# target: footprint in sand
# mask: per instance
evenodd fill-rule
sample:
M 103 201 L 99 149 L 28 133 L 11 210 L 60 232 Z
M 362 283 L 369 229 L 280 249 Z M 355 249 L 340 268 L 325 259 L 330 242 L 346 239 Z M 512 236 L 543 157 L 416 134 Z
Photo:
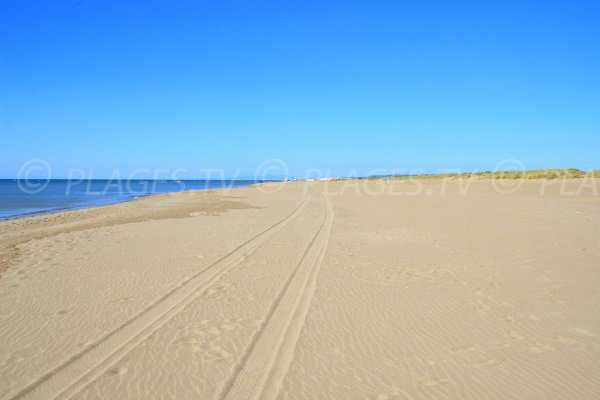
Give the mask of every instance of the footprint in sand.
M 7 363 L 12 364 L 17 364 L 25 360 L 25 358 L 21 356 L 14 355 L 7 359 Z
M 118 375 L 120 376 L 125 374 L 128 372 L 128 368 L 124 367 L 118 367 L 111 370 L 110 371 L 111 374 L 114 375 Z
M 198 341 L 196 337 L 190 336 L 185 336 L 178 338 L 175 342 L 175 343 L 180 344 L 194 344 L 198 343 Z
M 376 400 L 394 400 L 402 398 L 404 398 L 400 396 L 400 392 L 401 393 L 399 389 L 397 389 L 393 391 L 388 393 L 382 393 L 378 394 L 373 397 L 370 397 L 371 399 Z
M 221 329 L 226 330 L 224 331 L 229 331 L 235 329 L 235 326 L 225 323 L 221 325 Z
M 462 345 L 464 346 L 457 346 L 452 348 L 451 351 L 454 354 L 460 354 L 465 353 L 472 352 L 476 350 L 476 347 L 467 345 Z
M 222 348 L 214 345 L 207 349 L 207 354 L 204 355 L 207 360 L 218 361 L 225 359 L 231 356 L 231 353 L 230 353 L 226 351 Z
M 553 352 L 557 349 L 553 346 L 545 344 L 538 343 L 534 346 L 530 347 L 530 351 L 537 354 L 545 353 L 549 352 Z
M 581 336 L 589 337 L 593 337 L 597 336 L 596 334 L 584 328 L 576 327 L 577 328 L 573 328 L 572 331 Z
M 129 302 L 133 300 L 133 297 L 124 297 L 120 298 L 113 300 L 113 302 L 124 303 Z
M 207 328 L 204 331 L 212 335 L 219 335 L 221 332 L 221 330 L 216 327 L 212 326 Z
M 578 341 L 574 339 L 567 337 L 564 336 L 560 336 L 556 338 L 556 342 L 567 345 L 574 345 L 578 344 Z
M 504 318 L 507 322 L 512 323 L 516 322 L 515 321 L 514 317 L 510 316 L 512 315 L 505 314 Z
M 212 295 L 214 295 L 234 285 L 232 283 L 218 282 L 206 293 L 211 297 L 216 297 Z
M 338 253 L 344 256 L 348 256 L 348 257 L 353 255 L 353 252 L 347 249 L 341 249 L 343 250 L 339 250 Z
M 486 360 L 481 362 L 480 362 L 473 365 L 474 368 L 488 368 L 493 367 L 499 364 L 499 362 L 495 360 Z
M 425 386 L 430 387 L 432 387 L 441 385 L 449 383 L 450 381 L 449 379 L 441 378 L 429 378 L 422 380 L 420 383 Z

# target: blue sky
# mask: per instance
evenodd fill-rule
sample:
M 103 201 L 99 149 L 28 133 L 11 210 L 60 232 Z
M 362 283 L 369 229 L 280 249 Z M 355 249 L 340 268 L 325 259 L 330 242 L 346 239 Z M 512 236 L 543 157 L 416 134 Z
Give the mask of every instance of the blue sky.
M 186 169 L 178 177 L 197 178 L 208 169 L 224 169 L 227 175 L 252 175 L 260 164 L 269 159 L 282 159 L 291 175 L 304 175 L 308 169 L 319 169 L 337 175 L 366 174 L 373 170 L 489 170 L 505 159 L 519 159 L 526 168 L 575 167 L 586 170 L 600 167 L 600 1 L 447 1 L 390 2 L 178 1 L 0 1 L 0 177 L 15 177 L 27 159 L 44 159 L 51 166 L 53 177 L 67 177 L 71 168 L 77 168 L 96 178 L 109 177 L 117 168 L 123 176 L 137 169 Z

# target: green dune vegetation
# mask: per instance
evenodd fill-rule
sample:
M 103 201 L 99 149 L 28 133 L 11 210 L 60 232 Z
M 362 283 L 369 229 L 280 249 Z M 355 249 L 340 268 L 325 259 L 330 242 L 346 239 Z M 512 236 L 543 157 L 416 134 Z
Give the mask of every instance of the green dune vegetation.
M 537 170 L 515 171 L 502 171 L 494 172 L 490 171 L 459 173 L 435 174 L 419 174 L 407 175 L 389 176 L 393 179 L 429 179 L 433 180 L 440 179 L 467 179 L 471 178 L 478 179 L 566 179 L 589 178 L 600 178 L 600 170 L 594 170 L 585 172 L 574 168 L 568 169 L 553 169 Z M 382 179 L 380 177 L 375 179 Z

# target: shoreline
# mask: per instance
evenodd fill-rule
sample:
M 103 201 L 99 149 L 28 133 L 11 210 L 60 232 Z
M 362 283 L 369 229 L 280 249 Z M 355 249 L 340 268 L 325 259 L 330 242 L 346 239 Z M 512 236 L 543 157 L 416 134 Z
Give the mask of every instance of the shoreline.
M 194 209 L 201 208 L 189 203 L 203 195 L 210 196 L 225 196 L 229 191 L 255 187 L 259 185 L 267 185 L 271 182 L 265 183 L 255 183 L 244 186 L 225 188 L 192 189 L 174 192 L 157 193 L 133 197 L 128 200 L 109 204 L 78 208 L 8 219 L 0 219 L 0 280 L 19 253 L 17 248 L 18 244 L 52 235 L 103 226 L 111 226 L 157 219 L 180 218 L 188 216 Z M 167 211 L 155 212 L 162 200 L 173 200 L 174 197 L 176 205 Z M 35 230 L 29 233 L 15 231 L 24 226 L 40 226 L 42 233 Z M 226 202 L 230 207 L 235 208 L 234 202 Z M 133 213 L 129 212 L 132 207 L 136 211 Z M 139 207 L 133 206 L 142 203 Z M 144 207 L 144 202 L 148 204 Z
M 591 183 L 595 195 L 600 194 L 600 177 L 595 175 L 589 175 L 574 177 L 544 178 L 490 178 L 471 175 L 454 175 L 450 176 L 440 175 L 424 176 L 417 175 L 413 176 L 399 176 L 359 178 L 341 178 L 336 181 L 348 187 L 355 187 L 355 185 L 367 185 L 371 182 L 382 182 L 402 185 L 407 184 L 442 184 L 467 182 L 467 185 L 475 182 L 492 184 L 505 182 L 514 186 L 516 192 L 525 182 L 529 185 L 536 183 L 540 185 L 542 195 L 544 191 L 543 187 L 553 189 L 574 183 Z M 213 191 L 226 191 L 251 187 L 268 184 L 286 184 L 305 185 L 314 183 L 324 185 L 332 180 L 299 180 L 297 181 L 267 181 L 250 183 L 242 186 L 220 187 L 201 189 L 188 189 L 176 191 L 131 195 L 125 199 L 105 204 L 95 204 L 37 212 L 8 217 L 0 217 L 0 224 L 7 221 L 13 221 L 64 213 L 109 207 L 155 197 L 180 193 L 206 192 Z M 573 195 L 573 191 L 566 194 Z M 516 182 L 520 186 L 515 186 Z
M 33 211 L 16 213 L 4 216 L 0 216 L 0 221 L 11 220 L 58 213 L 62 212 L 108 206 L 133 201 L 141 198 L 168 193 L 174 193 L 190 191 L 199 191 L 217 189 L 230 189 L 254 185 L 259 182 L 248 180 L 241 180 L 237 181 L 211 181 L 214 182 L 227 182 L 230 186 L 218 187 L 194 188 L 174 190 L 157 191 L 149 193 L 137 192 L 133 190 L 129 189 L 125 191 L 121 190 L 117 193 L 112 195 L 105 190 L 102 192 L 95 192 L 88 190 L 83 194 L 90 197 L 88 198 L 83 197 L 79 203 L 68 204 L 69 196 L 77 196 L 77 194 L 65 194 L 64 197 L 66 205 L 47 208 Z M 65 179 L 56 179 L 48 182 L 61 183 L 68 183 L 69 181 Z M 109 180 L 90 180 L 85 182 L 103 182 L 112 183 Z M 30 196 L 41 196 L 37 193 L 27 195 Z M 181 181 L 184 182 L 201 182 L 199 181 Z M 234 182 L 245 182 L 239 185 Z M 155 181 L 153 182 L 160 183 L 165 181 Z M 10 180 L 3 180 L 6 184 Z M 71 188 L 64 189 L 70 192 Z M 124 184 L 119 181 L 119 185 Z M 152 181 L 143 181 L 147 183 Z M 172 183 L 177 181 L 168 181 Z M 14 179 L 9 182 L 14 182 Z

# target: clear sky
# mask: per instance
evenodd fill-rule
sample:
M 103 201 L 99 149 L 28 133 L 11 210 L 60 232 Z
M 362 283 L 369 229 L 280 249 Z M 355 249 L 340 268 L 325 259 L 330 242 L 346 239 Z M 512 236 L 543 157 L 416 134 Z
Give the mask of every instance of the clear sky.
M 422 169 L 429 172 L 449 168 L 466 171 L 492 169 L 504 159 L 519 159 L 526 168 L 575 167 L 586 170 L 600 168 L 600 1 L 345 1 L 118 1 L 56 0 L 52 1 L 0 0 L 0 177 L 15 177 L 27 159 L 45 159 L 52 168 L 53 177 L 66 177 L 70 167 L 92 172 L 94 178 L 107 177 L 117 168 L 124 175 L 138 168 L 186 169 L 181 178 L 197 178 L 204 170 L 223 168 L 229 174 L 251 175 L 264 160 L 280 159 L 288 166 L 290 175 L 303 175 L 307 169 L 322 169 L 337 175 L 366 174 L 373 170 Z

